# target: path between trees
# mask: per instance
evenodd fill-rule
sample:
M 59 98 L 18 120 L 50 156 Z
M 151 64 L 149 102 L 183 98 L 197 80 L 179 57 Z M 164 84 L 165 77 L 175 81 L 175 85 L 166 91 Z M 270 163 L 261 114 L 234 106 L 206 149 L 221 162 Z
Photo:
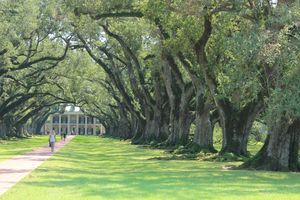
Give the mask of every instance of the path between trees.
M 13 186 L 23 178 L 39 166 L 46 160 L 52 156 L 51 150 L 48 146 L 44 146 L 44 147 L 39 148 L 32 151 L 23 155 L 20 155 L 8 160 L 4 161 L 0 163 L 0 196 Z M 72 139 L 74 138 L 74 136 L 70 136 L 65 140 L 67 141 L 60 141 L 56 143 L 55 150 L 54 154 L 58 151 Z

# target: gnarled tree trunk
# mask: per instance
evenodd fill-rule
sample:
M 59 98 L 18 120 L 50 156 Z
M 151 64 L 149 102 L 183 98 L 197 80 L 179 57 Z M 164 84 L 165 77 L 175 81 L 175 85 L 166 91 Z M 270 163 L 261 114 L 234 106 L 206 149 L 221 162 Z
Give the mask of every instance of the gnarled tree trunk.
M 145 142 L 149 143 L 150 142 L 152 141 L 161 142 L 165 140 L 167 138 L 168 132 L 166 132 L 165 127 L 169 125 L 164 123 L 166 123 L 166 120 L 164 120 L 164 116 L 163 109 L 156 106 L 154 106 L 153 111 L 154 112 L 148 115 L 146 113 L 146 124 L 145 131 L 143 135 Z
M 196 128 L 194 134 L 193 143 L 194 143 L 199 146 L 200 149 L 203 150 L 212 152 L 216 152 L 216 151 L 213 146 L 213 129 L 212 124 L 210 118 L 210 112 L 211 106 L 209 101 L 206 101 L 204 104 L 197 106 L 195 124 L 196 124 Z
M 247 150 L 247 146 L 250 133 L 253 123 L 257 115 L 263 108 L 263 103 L 262 99 L 258 99 L 249 103 L 242 109 L 235 109 L 234 105 L 229 102 L 224 102 L 220 103 L 217 106 L 220 116 L 220 122 L 221 124 L 223 137 L 222 148 L 220 152 L 221 154 L 226 152 L 233 153 L 237 155 L 248 156 L 249 154 Z
M 126 111 L 124 107 L 123 106 L 119 106 L 123 108 L 120 108 L 119 111 L 119 116 L 120 114 L 119 123 L 115 126 L 117 126 L 117 134 L 119 138 L 126 139 L 131 139 L 132 137 L 132 132 L 131 128 L 130 123 L 128 120 L 128 116 Z
M 299 158 L 299 149 L 300 127 L 300 119 L 295 120 L 291 123 L 287 118 L 283 117 L 281 119 L 275 120 L 271 126 L 270 133 L 267 138 L 263 147 L 254 157 L 245 163 L 240 167 L 245 168 L 249 168 L 262 170 L 283 171 L 300 171 Z
M 166 142 L 167 146 L 182 145 L 186 145 L 189 141 L 188 142 L 189 136 L 189 132 L 191 124 L 193 120 L 193 116 L 191 114 L 189 109 L 189 105 L 193 92 L 194 94 L 194 89 L 195 88 L 191 87 L 190 88 L 183 92 L 182 92 L 181 96 L 180 101 L 175 104 L 177 106 L 173 108 L 172 116 L 170 116 L 170 134 Z
M 132 140 L 132 144 L 141 144 L 143 143 L 143 139 L 142 135 L 144 134 L 146 122 L 143 120 L 135 118 L 137 117 L 132 117 L 131 123 L 131 127 L 133 136 Z

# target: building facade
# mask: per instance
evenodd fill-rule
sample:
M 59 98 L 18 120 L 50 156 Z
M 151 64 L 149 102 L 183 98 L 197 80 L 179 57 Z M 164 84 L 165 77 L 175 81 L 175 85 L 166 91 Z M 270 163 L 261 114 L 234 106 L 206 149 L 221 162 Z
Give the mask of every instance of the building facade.
M 97 135 L 101 134 L 101 135 L 105 133 L 105 131 L 104 127 L 100 124 L 99 120 L 93 117 L 87 116 L 82 112 L 79 109 L 71 110 L 66 109 L 64 113 L 57 113 L 50 115 L 48 119 L 43 128 L 43 131 L 46 135 L 47 131 L 55 130 L 56 134 L 83 135 Z

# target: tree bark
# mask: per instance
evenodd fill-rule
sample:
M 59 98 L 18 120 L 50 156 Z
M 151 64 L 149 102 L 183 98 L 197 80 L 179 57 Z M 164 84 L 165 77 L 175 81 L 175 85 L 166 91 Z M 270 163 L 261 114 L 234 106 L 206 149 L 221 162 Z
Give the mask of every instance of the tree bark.
M 211 104 L 206 96 L 205 87 L 205 83 L 204 78 L 200 75 L 194 70 L 192 65 L 187 59 L 181 51 L 177 55 L 180 61 L 188 73 L 190 77 L 194 87 L 196 94 L 195 98 L 196 106 L 196 113 L 195 122 L 196 128 L 194 134 L 193 143 L 197 145 L 199 150 L 203 150 L 211 152 L 217 152 L 213 146 L 213 129 L 210 117 Z
M 131 121 L 132 132 L 133 136 L 132 140 L 132 144 L 143 144 L 144 140 L 143 142 L 143 137 L 142 137 L 145 130 L 145 125 L 146 125 L 144 120 L 139 119 L 135 117 L 133 117 L 133 119 Z
M 6 125 L 4 121 L 0 120 L 0 138 L 6 138 L 7 136 L 7 129 Z
M 220 124 L 222 128 L 223 139 L 222 144 L 222 148 L 220 152 L 222 154 L 227 153 L 225 152 L 233 153 L 239 156 L 250 156 L 247 150 L 247 146 L 250 133 L 253 123 L 257 115 L 263 108 L 263 103 L 261 99 L 257 99 L 252 102 L 248 103 L 243 109 L 236 109 L 231 103 L 227 101 L 222 101 L 224 102 L 218 104 L 217 108 L 219 112 L 220 116 Z
M 152 103 L 150 103 L 150 106 L 147 106 L 143 109 L 145 114 L 145 129 L 140 139 L 139 138 L 140 143 L 148 143 L 152 141 L 159 142 L 166 140 L 168 133 L 165 128 L 168 127 L 168 122 L 165 118 L 165 113 L 168 113 L 168 109 L 166 105 L 167 103 L 167 97 L 165 89 L 159 73 L 157 72 L 153 72 L 152 75 L 154 87 L 154 91 Z
M 189 129 L 192 121 L 192 117 L 190 113 L 189 106 L 190 101 L 194 93 L 194 89 L 192 85 L 186 84 L 182 81 L 179 74 L 175 72 L 174 68 L 177 68 L 176 64 L 172 57 L 168 53 L 164 52 L 162 58 L 164 62 L 162 68 L 162 73 L 168 97 L 170 107 L 169 118 L 169 136 L 165 143 L 168 146 L 181 145 L 185 145 L 188 143 L 188 139 Z M 170 66 L 173 65 L 173 67 Z
M 206 101 L 205 103 L 197 106 L 196 113 L 196 117 L 195 121 L 196 127 L 194 134 L 193 143 L 194 143 L 199 146 L 200 150 L 203 150 L 211 152 L 216 152 L 215 148 L 213 146 L 213 129 L 212 124 L 210 118 L 210 112 L 211 106 L 209 101 Z M 196 104 L 201 104 L 199 103 L 204 101 L 202 99 L 201 101 Z
M 189 140 L 189 132 L 191 124 L 193 120 L 193 117 L 190 112 L 189 108 L 189 104 L 192 96 L 194 92 L 194 89 L 191 85 L 191 87 L 182 93 L 179 102 L 176 102 L 175 106 L 171 109 L 174 111 L 170 113 L 170 134 L 166 142 L 166 145 L 169 146 L 180 145 L 184 145 L 188 144 Z
M 124 106 L 123 103 L 119 103 L 119 122 L 117 126 L 117 132 L 116 132 L 119 138 L 126 139 L 131 139 L 132 137 L 132 132 L 129 120 L 128 121 L 129 117 L 128 114 L 125 108 L 125 104 Z
M 254 157 L 242 165 L 241 168 L 246 168 L 262 170 L 283 171 L 300 171 L 299 158 L 299 143 L 300 123 L 299 119 L 295 120 L 291 123 L 286 117 L 281 117 L 280 119 L 276 120 L 271 124 L 270 133 L 267 138 L 263 147 Z
M 148 143 L 152 141 L 158 142 L 162 142 L 163 141 L 167 138 L 167 134 L 165 131 L 164 127 L 166 127 L 166 124 L 164 124 L 163 114 L 163 110 L 162 110 L 158 108 L 154 108 L 154 110 L 152 114 L 150 115 L 146 114 L 146 124 L 145 131 L 143 135 L 145 143 Z

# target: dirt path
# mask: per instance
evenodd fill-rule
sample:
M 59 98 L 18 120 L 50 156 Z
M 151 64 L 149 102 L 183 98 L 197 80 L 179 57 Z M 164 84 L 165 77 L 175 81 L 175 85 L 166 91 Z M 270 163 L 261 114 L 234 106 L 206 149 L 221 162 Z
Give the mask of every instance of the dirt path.
M 54 153 L 58 151 L 72 139 L 74 138 L 74 136 L 70 136 L 65 140 L 67 141 L 60 141 L 55 144 L 55 152 L 51 154 L 51 149 L 47 146 L 42 147 L 28 153 L 14 157 L 11 159 L 4 161 L 0 163 L 0 196 L 13 186 L 32 171 L 42 164 L 44 161 L 51 157 Z

